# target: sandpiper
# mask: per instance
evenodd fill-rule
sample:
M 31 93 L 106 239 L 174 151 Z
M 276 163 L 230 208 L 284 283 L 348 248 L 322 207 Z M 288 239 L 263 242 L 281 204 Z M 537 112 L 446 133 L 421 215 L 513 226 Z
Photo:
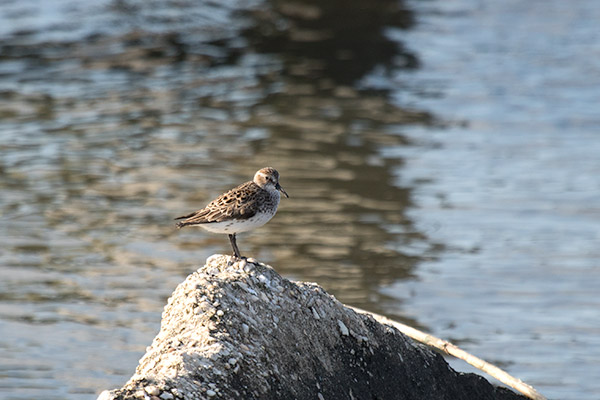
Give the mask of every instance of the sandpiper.
M 236 234 L 252 230 L 266 224 L 276 213 L 280 199 L 280 192 L 289 197 L 279 183 L 279 172 L 271 167 L 265 167 L 256 172 L 253 179 L 219 196 L 202 209 L 192 213 L 174 219 L 184 219 L 176 224 L 178 228 L 189 226 L 199 226 L 210 232 L 228 234 L 234 253 L 235 257 L 242 258 L 236 243 Z

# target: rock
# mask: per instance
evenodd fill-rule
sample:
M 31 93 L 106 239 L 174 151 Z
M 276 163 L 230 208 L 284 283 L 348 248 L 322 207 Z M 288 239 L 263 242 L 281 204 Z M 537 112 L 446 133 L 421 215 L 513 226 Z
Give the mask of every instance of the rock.
M 144 388 L 145 392 L 152 396 L 158 396 L 161 392 L 159 388 L 153 385 L 149 385 Z
M 379 323 L 369 316 L 357 314 L 313 283 L 292 282 L 283 278 L 269 266 L 249 259 L 239 262 L 227 256 L 215 255 L 208 259 L 207 263 L 177 287 L 164 309 L 160 331 L 141 360 L 133 376 L 122 388 L 103 392 L 98 399 L 111 400 L 143 399 L 145 392 L 165 398 L 165 392 L 177 399 L 354 399 L 523 399 L 507 389 L 495 387 L 478 375 L 458 373 L 448 366 L 442 356 L 411 340 L 392 327 Z

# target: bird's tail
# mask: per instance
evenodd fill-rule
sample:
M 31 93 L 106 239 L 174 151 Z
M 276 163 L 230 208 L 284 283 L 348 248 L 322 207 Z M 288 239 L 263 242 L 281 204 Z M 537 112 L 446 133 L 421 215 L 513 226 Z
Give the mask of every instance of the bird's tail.
M 185 220 L 177 223 L 176 226 L 179 230 L 180 229 L 183 227 L 194 224 L 190 222 L 186 222 Z M 187 219 L 195 215 L 195 212 L 188 215 L 186 215 L 175 218 L 175 220 L 183 219 Z

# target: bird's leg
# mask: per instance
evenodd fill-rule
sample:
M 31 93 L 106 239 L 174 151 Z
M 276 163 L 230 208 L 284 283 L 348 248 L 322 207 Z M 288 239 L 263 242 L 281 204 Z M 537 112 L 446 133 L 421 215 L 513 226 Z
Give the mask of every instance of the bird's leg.
M 234 256 L 237 258 L 241 259 L 243 258 L 240 253 L 239 249 L 236 242 L 236 234 L 234 233 L 232 234 L 228 234 L 232 247 L 234 251 Z

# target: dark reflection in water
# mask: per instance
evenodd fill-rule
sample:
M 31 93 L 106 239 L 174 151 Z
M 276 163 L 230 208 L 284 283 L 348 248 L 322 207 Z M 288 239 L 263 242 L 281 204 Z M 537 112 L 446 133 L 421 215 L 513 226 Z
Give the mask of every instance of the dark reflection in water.
M 415 67 L 417 63 L 415 56 L 405 50 L 399 42 L 388 39 L 385 35 L 385 30 L 393 27 L 405 29 L 413 25 L 413 14 L 408 10 L 403 8 L 401 2 L 384 0 L 365 2 L 359 0 L 343 1 L 337 0 L 326 2 L 306 0 L 299 2 L 273 1 L 269 12 L 253 11 L 251 15 L 257 24 L 243 32 L 250 45 L 261 53 L 279 54 L 284 64 L 283 73 L 289 81 L 297 78 L 302 81 L 315 80 L 315 88 L 331 88 L 332 82 L 336 85 L 353 85 L 376 67 L 392 68 L 405 67 Z
M 416 58 L 383 34 L 386 27 L 409 27 L 412 19 L 410 12 L 401 9 L 399 3 L 387 1 L 365 4 L 361 2 L 329 2 L 325 4 L 307 1 L 294 3 L 274 2 L 269 10 L 252 10 L 244 14 L 254 22 L 241 32 L 249 45 L 240 52 L 232 52 L 227 61 L 238 65 L 249 52 L 277 62 L 278 69 L 256 68 L 259 86 L 268 90 L 262 99 L 248 108 L 249 118 L 242 123 L 248 130 L 259 126 L 269 137 L 256 143 L 255 157 L 276 164 L 295 193 L 291 200 L 282 205 L 278 219 L 271 223 L 261 241 L 265 249 L 274 253 L 281 270 L 299 278 L 319 281 L 344 301 L 378 308 L 377 286 L 408 276 L 420 255 L 403 251 L 416 243 L 423 247 L 426 238 L 414 230 L 403 210 L 409 205 L 410 189 L 393 186 L 393 170 L 401 163 L 400 159 L 384 159 L 379 156 L 380 147 L 403 145 L 404 140 L 396 127 L 408 123 L 424 123 L 430 120 L 428 114 L 399 109 L 386 101 L 386 92 L 355 89 L 361 78 L 372 69 L 413 66 Z M 236 161 L 251 171 L 257 160 Z M 234 108 L 235 99 L 226 108 Z M 227 48 L 235 48 L 228 42 Z
M 221 191 L 250 178 L 256 169 L 269 164 L 276 167 L 291 198 L 283 200 L 278 217 L 255 233 L 240 236 L 241 250 L 273 265 L 282 273 L 297 279 L 317 281 L 343 301 L 381 312 L 379 286 L 407 277 L 422 258 L 435 256 L 437 249 L 406 215 L 412 188 L 396 186 L 401 157 L 384 157 L 380 149 L 406 146 L 402 125 L 432 123 L 428 113 L 397 108 L 388 101 L 388 91 L 370 89 L 362 80 L 367 72 L 417 67 L 416 57 L 386 35 L 385 27 L 410 28 L 413 15 L 397 1 L 360 2 L 238 2 L 216 3 L 137 1 L 116 1 L 94 4 L 52 0 L 39 8 L 20 2 L 2 4 L 0 38 L 0 209 L 1 215 L 0 292 L 1 382 L 13 398 L 78 398 L 124 382 L 158 328 L 161 308 L 176 284 L 214 252 L 230 252 L 226 237 L 198 231 L 176 232 L 171 218 L 202 205 Z

